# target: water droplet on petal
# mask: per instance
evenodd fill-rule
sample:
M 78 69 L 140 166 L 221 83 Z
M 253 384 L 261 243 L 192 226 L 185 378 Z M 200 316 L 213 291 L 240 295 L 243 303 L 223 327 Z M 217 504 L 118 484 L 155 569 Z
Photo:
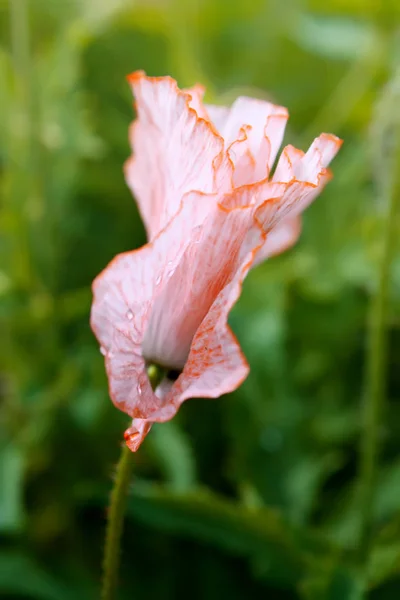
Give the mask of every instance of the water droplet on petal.
M 201 240 L 202 236 L 202 232 L 203 228 L 202 226 L 196 226 L 192 231 L 192 236 L 194 244 L 199 244 Z
M 101 354 L 104 356 L 108 355 L 107 354 L 107 350 L 102 346 L 101 345 L 100 350 Z
M 142 389 L 140 384 L 138 382 L 137 387 L 137 389 L 136 387 L 138 395 L 141 396 L 142 393 Z
M 161 274 L 157 276 L 156 281 L 155 280 L 156 285 L 159 285 L 161 281 Z
M 126 316 L 128 320 L 132 320 L 134 315 L 133 314 L 132 310 L 129 309 L 126 314 Z
M 173 267 L 174 263 L 172 260 L 168 261 L 166 265 L 167 270 L 167 274 L 166 276 L 168 280 L 174 274 L 176 269 Z

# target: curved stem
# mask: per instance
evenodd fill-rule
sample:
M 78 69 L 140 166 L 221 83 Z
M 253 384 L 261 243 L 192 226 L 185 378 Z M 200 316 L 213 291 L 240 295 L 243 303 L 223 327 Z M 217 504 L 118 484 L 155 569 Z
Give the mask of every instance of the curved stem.
M 114 600 L 117 587 L 120 558 L 120 548 L 125 512 L 128 491 L 130 483 L 133 466 L 132 453 L 124 443 L 117 466 L 114 483 L 110 498 L 110 504 L 107 519 L 103 565 L 103 575 L 101 596 L 101 600 Z M 164 376 L 163 370 L 152 364 L 148 369 L 148 374 L 153 390 L 157 387 L 162 380 Z
M 379 199 L 385 207 L 382 235 L 382 243 L 378 266 L 378 278 L 376 291 L 371 299 L 367 372 L 366 378 L 367 388 L 364 409 L 364 426 L 361 443 L 360 473 L 361 509 L 360 553 L 364 561 L 369 553 L 373 520 L 373 504 L 379 458 L 383 408 L 385 397 L 385 386 L 387 359 L 387 314 L 391 264 L 394 252 L 396 214 L 400 197 L 399 181 L 397 175 L 400 163 L 400 146 L 399 123 L 387 122 L 387 115 L 396 114 L 385 105 L 392 103 L 393 97 L 398 97 L 397 90 L 400 72 L 388 88 L 378 109 L 377 128 L 377 152 L 381 164 L 376 164 L 376 182 Z M 389 137 L 394 144 L 388 143 Z M 393 102 L 393 108 L 397 105 Z

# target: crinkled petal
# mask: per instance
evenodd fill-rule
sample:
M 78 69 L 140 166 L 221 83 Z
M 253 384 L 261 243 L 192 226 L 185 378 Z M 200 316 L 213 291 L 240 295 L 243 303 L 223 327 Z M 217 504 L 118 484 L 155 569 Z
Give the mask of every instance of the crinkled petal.
M 290 145 L 286 146 L 281 153 L 273 178 L 274 182 L 289 182 L 294 179 L 317 186 L 319 185 L 321 176 L 325 175 L 326 169 L 339 150 L 342 144 L 342 140 L 331 134 L 320 134 L 322 135 L 315 139 L 306 154 Z
M 310 159 L 315 152 L 318 152 L 321 158 L 321 162 L 322 166 L 326 168 L 337 154 L 342 144 L 342 140 L 336 136 L 332 134 L 323 133 L 319 137 L 315 139 L 310 148 L 306 154 L 303 161 L 305 163 Z
M 154 296 L 154 277 L 157 277 L 157 266 L 156 256 L 149 245 L 136 251 L 118 255 L 96 279 L 93 285 L 93 300 L 91 314 L 91 326 L 102 348 L 108 376 L 110 397 L 118 408 L 134 417 L 137 407 L 151 411 L 156 410 L 158 406 L 149 382 L 146 371 L 146 365 L 141 351 L 143 338 Z
M 203 252 L 203 268 L 210 269 L 210 274 L 197 278 L 196 293 L 207 295 L 209 285 L 215 285 L 206 311 L 191 333 L 191 341 L 182 374 L 173 385 L 166 385 L 155 393 L 151 390 L 146 371 L 144 338 L 150 330 L 150 320 L 159 298 L 163 300 L 159 305 L 165 307 L 164 320 L 179 325 L 169 307 L 187 305 L 184 297 L 176 293 L 180 286 L 165 286 L 173 277 L 165 277 L 169 263 L 174 262 L 174 268 L 178 269 L 188 255 L 189 246 L 195 248 L 197 244 L 187 240 L 185 218 L 192 213 L 193 207 L 202 211 L 207 202 L 199 203 L 197 198 L 188 198 L 177 215 L 155 240 L 140 250 L 116 258 L 100 277 L 94 287 L 95 296 L 92 313 L 92 325 L 101 343 L 107 347 L 106 362 L 111 396 L 115 405 L 133 418 L 132 426 L 127 434 L 127 442 L 131 449 L 136 449 L 148 431 L 150 422 L 170 420 L 184 400 L 195 395 L 216 397 L 237 387 L 247 374 L 248 366 L 233 335 L 226 324 L 228 313 L 239 295 L 241 284 L 265 235 L 261 226 L 254 218 L 254 207 L 239 208 L 228 211 L 209 202 L 210 208 L 203 221 L 213 217 L 213 229 L 204 227 Z M 218 287 L 214 283 L 214 259 L 221 267 L 217 275 Z M 193 309 L 196 305 L 191 297 L 186 308 Z M 146 291 L 143 297 L 140 285 L 143 280 Z M 168 298 L 174 293 L 175 303 L 169 303 Z M 144 273 L 148 275 L 148 282 L 142 277 Z M 155 337 L 160 335 L 159 331 L 153 330 Z M 166 364 L 162 355 L 160 364 Z M 154 356 L 146 356 L 150 362 Z M 107 322 L 110 315 L 113 322 Z M 172 244 L 174 251 L 168 250 Z
M 221 135 L 224 130 L 226 123 L 230 113 L 230 108 L 228 107 L 217 105 L 212 105 L 206 104 L 205 107 L 209 117 L 216 129 Z
M 215 199 L 194 194 L 192 198 L 187 198 L 195 205 L 206 202 L 214 206 L 201 226 L 190 232 L 191 240 L 177 267 L 168 271 L 167 276 L 168 280 L 162 294 L 158 296 L 153 306 L 148 328 L 143 342 L 143 352 L 148 359 L 171 368 L 180 369 L 185 365 L 194 335 L 219 293 L 230 281 L 243 261 L 242 246 L 253 225 L 252 207 L 231 210 L 227 211 L 216 203 Z M 189 231 L 183 229 L 179 235 L 186 239 Z M 260 238 L 258 245 L 263 242 Z
M 153 422 L 170 420 L 184 401 L 192 396 L 216 397 L 235 389 L 248 374 L 248 366 L 237 342 L 227 324 L 228 314 L 240 293 L 242 282 L 252 265 L 289 247 L 297 240 L 301 227 L 300 214 L 320 192 L 330 176 L 327 166 L 339 149 L 342 141 L 332 135 L 323 134 L 315 140 L 306 154 L 288 145 L 283 151 L 272 179 L 268 179 L 282 140 L 288 115 L 286 109 L 258 100 L 239 98 L 230 109 L 203 104 L 204 89 L 199 85 L 181 92 L 171 78 L 151 78 L 137 72 L 129 77 L 137 103 L 138 118 L 131 128 L 131 140 L 135 153 L 125 164 L 126 180 L 136 196 L 151 242 L 139 250 L 118 256 L 95 281 L 91 323 L 105 356 L 111 398 L 116 406 L 132 417 L 132 424 L 125 434 L 130 450 L 137 450 Z M 182 372 L 175 383 L 167 379 L 153 392 L 147 373 L 149 362 Z
M 153 423 L 171 420 L 186 399 L 197 397 L 206 398 L 217 398 L 224 394 L 232 392 L 243 383 L 249 372 L 249 367 L 237 341 L 226 322 L 229 311 L 240 293 L 240 285 L 237 279 L 225 288 L 211 309 L 198 331 L 193 341 L 191 351 L 183 372 L 172 386 L 170 393 L 165 395 L 163 405 L 147 419 L 134 419 L 131 426 L 125 434 L 125 438 L 131 450 L 136 451 Z M 243 271 L 241 277 L 246 276 Z
M 279 159 L 272 181 L 264 180 L 255 184 L 242 186 L 224 197 L 223 204 L 228 208 L 252 205 L 259 207 L 263 205 L 258 214 L 262 220 L 269 223 L 269 231 L 263 246 L 257 254 L 254 265 L 258 264 L 269 257 L 282 252 L 292 246 L 298 239 L 301 229 L 301 222 L 299 216 L 320 193 L 330 177 L 330 171 L 326 168 L 339 149 L 342 143 L 340 139 L 328 134 L 323 134 L 315 140 L 306 154 L 292 146 L 286 146 Z M 275 199 L 273 202 L 265 203 L 265 201 Z M 273 208 L 273 214 L 269 214 Z
M 181 374 L 165 396 L 159 409 L 151 414 L 145 419 L 146 423 L 167 421 L 173 417 L 183 402 L 192 397 L 214 398 L 232 391 L 238 387 L 248 374 L 248 365 L 233 334 L 226 323 L 230 311 L 240 294 L 242 282 L 252 265 L 260 245 L 265 240 L 265 232 L 269 232 L 270 224 L 280 210 L 283 199 L 270 199 L 259 207 L 249 207 L 234 209 L 226 214 L 230 215 L 242 213 L 252 218 L 247 227 L 247 233 L 242 241 L 237 262 L 238 267 L 231 279 L 220 291 L 201 323 L 193 338 L 188 356 Z M 135 432 L 145 425 L 140 421 L 134 420 L 132 427 L 129 431 L 135 433 L 134 443 L 130 447 L 137 449 L 139 437 Z
M 233 182 L 236 187 L 245 184 L 250 184 L 266 178 L 269 174 L 282 141 L 289 112 L 284 108 L 264 101 L 241 97 L 235 101 L 230 110 L 229 115 L 223 122 L 223 127 L 219 130 L 224 139 L 231 160 L 234 166 Z
M 264 202 L 265 196 L 271 193 L 271 186 L 277 185 L 276 189 L 284 187 L 281 201 L 273 219 L 270 221 L 271 231 L 279 225 L 288 217 L 293 218 L 302 213 L 321 192 L 331 175 L 327 167 L 329 163 L 341 147 L 342 140 L 330 134 L 323 134 L 315 140 L 306 154 L 290 146 L 285 147 L 279 160 L 272 182 L 262 182 L 254 188 L 255 194 L 252 200 L 255 204 L 259 205 Z M 256 261 L 260 262 L 261 258 Z
M 213 198 L 200 202 L 194 202 L 195 198 L 188 198 L 176 216 L 162 233 L 151 243 L 138 250 L 119 255 L 110 264 L 96 279 L 93 285 L 94 296 L 91 314 L 91 322 L 92 328 L 103 349 L 109 381 L 110 395 L 115 405 L 130 416 L 141 418 L 156 409 L 160 401 L 153 392 L 149 383 L 146 370 L 147 355 L 143 352 L 144 339 L 154 304 L 158 301 L 158 297 L 165 297 L 165 289 L 169 279 L 169 273 L 177 268 L 192 242 L 189 232 L 193 230 L 193 222 L 202 223 L 214 206 Z
M 195 110 L 198 116 L 203 119 L 209 120 L 209 116 L 205 107 L 203 103 L 203 99 L 205 91 L 204 85 L 196 84 L 191 88 L 187 88 L 182 91 L 190 97 L 189 102 L 189 107 Z
M 274 184 L 279 186 L 286 185 L 281 197 L 277 198 L 275 204 L 264 204 L 263 186 L 259 186 L 257 191 L 258 195 L 253 203 L 260 208 L 256 213 L 261 221 L 268 224 L 268 232 L 274 231 L 282 222 L 288 218 L 294 218 L 302 213 L 322 190 L 326 182 L 329 178 L 329 174 L 325 169 L 320 178 L 319 184 L 315 185 L 305 182 L 294 180 L 286 184 Z M 269 186 L 266 185 L 267 190 L 269 194 Z
M 286 190 L 287 184 L 279 182 L 275 182 L 268 180 L 263 180 L 263 181 L 253 184 L 242 186 L 223 196 L 221 203 L 225 208 L 229 209 L 248 206 L 251 205 L 257 205 L 268 200 L 282 197 Z
M 184 194 L 195 190 L 209 193 L 225 182 L 229 188 L 231 177 L 231 167 L 223 151 L 224 143 L 210 122 L 199 116 L 195 110 L 200 110 L 201 102 L 199 86 L 185 92 L 179 90 L 174 80 L 168 77 L 155 78 L 147 77 L 141 71 L 130 75 L 129 80 L 136 100 L 138 117 L 131 127 L 130 140 L 135 154 L 125 163 L 125 175 L 128 184 L 136 198 L 148 233 L 149 239 L 153 239 L 179 209 Z
M 146 419 L 134 418 L 131 425 L 125 432 L 124 437 L 127 444 L 131 451 L 135 452 L 139 447 L 151 428 L 153 422 Z M 169 394 L 172 388 L 173 384 L 171 380 L 164 378 L 155 391 L 155 394 L 161 403 L 165 397 Z
M 294 175 L 299 181 L 306 181 L 315 185 L 319 185 L 320 176 L 328 166 L 339 150 L 342 144 L 342 140 L 331 134 L 323 134 L 315 139 L 305 155 L 293 165 Z
M 248 375 L 249 368 L 246 360 L 235 337 L 227 324 L 227 319 L 230 311 L 240 295 L 241 285 L 250 267 L 253 257 L 249 259 L 235 275 L 234 279 L 221 291 L 195 335 L 184 370 L 175 387 L 171 403 L 177 406 L 190 397 L 215 398 L 235 390 Z
M 135 419 L 127 433 L 127 437 L 134 436 L 132 441 L 129 440 L 129 447 L 134 450 L 138 448 L 143 438 L 141 434 L 150 423 L 170 420 L 184 401 L 192 397 L 215 398 L 232 391 L 238 387 L 248 375 L 249 368 L 246 360 L 235 337 L 227 324 L 227 318 L 232 307 L 239 297 L 243 280 L 251 267 L 258 247 L 264 236 L 260 227 L 251 215 L 253 211 L 249 209 L 244 211 L 251 220 L 246 236 L 241 245 L 237 262 L 238 266 L 230 282 L 220 291 L 199 327 L 192 341 L 189 354 L 182 373 L 166 393 L 162 405 L 146 419 L 142 420 Z
M 293 161 L 293 170 L 294 178 L 288 185 L 286 206 L 293 204 L 293 209 L 291 209 L 291 216 L 302 213 L 320 193 L 331 177 L 331 173 L 327 168 L 329 164 L 339 150 L 342 144 L 342 140 L 331 134 L 321 134 L 312 144 L 306 154 L 297 160 Z
M 282 151 L 277 164 L 272 180 L 276 182 L 282 182 L 286 183 L 291 181 L 295 176 L 294 171 L 294 167 L 298 161 L 300 161 L 304 156 L 304 152 L 298 149 L 291 145 L 287 145 Z
M 121 254 L 114 258 L 93 283 L 93 300 L 91 314 L 91 325 L 101 345 L 103 354 L 107 355 L 113 344 L 113 339 L 116 327 L 132 329 L 135 334 L 143 329 L 143 321 L 152 302 L 154 291 L 154 274 L 153 269 L 158 267 L 154 256 L 151 251 L 151 247 L 148 245 L 138 250 Z M 140 336 L 137 343 L 141 343 Z M 136 266 L 134 271 L 132 265 Z
M 253 266 L 258 265 L 266 259 L 282 253 L 292 247 L 297 241 L 300 235 L 301 229 L 301 220 L 300 215 L 292 218 L 287 218 L 269 232 L 266 237 L 264 244 L 257 253 Z

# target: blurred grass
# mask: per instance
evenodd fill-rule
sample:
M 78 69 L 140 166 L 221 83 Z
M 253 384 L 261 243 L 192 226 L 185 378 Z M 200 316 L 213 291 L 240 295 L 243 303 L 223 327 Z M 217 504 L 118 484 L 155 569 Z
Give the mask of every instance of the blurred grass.
M 106 1 L 3 0 L 0 4 L 0 403 L 0 596 L 24 599 L 97 598 L 107 491 L 126 419 L 109 402 L 102 358 L 88 325 L 91 280 L 115 254 L 144 243 L 144 230 L 122 174 L 122 164 L 129 153 L 127 130 L 132 117 L 132 101 L 124 75 L 140 67 L 152 75 L 171 74 L 184 86 L 200 81 L 208 86 L 207 100 L 230 103 L 239 93 L 267 97 L 289 107 L 291 115 L 286 141 L 306 147 L 322 130 L 339 134 L 346 142 L 333 167 L 335 178 L 305 216 L 303 234 L 296 248 L 256 269 L 249 277 L 231 321 L 252 368 L 250 377 L 237 393 L 214 402 L 195 400 L 187 403 L 172 423 L 156 427 L 136 457 L 136 472 L 124 546 L 121 596 L 217 598 L 221 591 L 233 598 L 254 597 L 353 600 L 366 596 L 364 576 L 356 555 L 361 523 L 357 477 L 369 305 L 376 291 L 386 207 L 373 182 L 388 162 L 384 154 L 387 122 L 395 124 L 397 108 L 389 108 L 385 128 L 373 113 L 382 88 L 399 64 L 400 5 L 394 0 L 286 1 L 195 0 Z M 371 509 L 373 542 L 366 558 L 368 597 L 393 600 L 400 594 L 399 494 L 400 380 L 397 366 L 400 359 L 400 255 L 397 234 L 389 289 L 387 398 L 379 428 L 380 462 Z M 400 233 L 399 214 L 393 215 L 393 227 Z

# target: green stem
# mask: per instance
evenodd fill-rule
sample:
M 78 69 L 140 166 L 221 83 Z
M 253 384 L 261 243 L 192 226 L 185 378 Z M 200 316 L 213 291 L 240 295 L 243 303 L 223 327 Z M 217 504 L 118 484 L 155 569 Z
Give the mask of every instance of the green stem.
M 396 118 L 398 97 L 397 90 L 398 83 L 396 78 L 388 88 L 378 109 L 376 137 L 373 141 L 377 150 L 376 155 L 377 161 L 375 165 L 376 183 L 379 200 L 385 208 L 385 214 L 383 219 L 382 242 L 378 265 L 378 278 L 376 290 L 371 300 L 369 330 L 369 340 L 366 381 L 366 395 L 364 407 L 364 426 L 361 443 L 360 476 L 361 507 L 360 555 L 364 563 L 369 554 L 372 538 L 374 492 L 376 485 L 380 448 L 380 440 L 382 424 L 382 416 L 385 398 L 385 386 L 387 362 L 387 341 L 388 299 L 390 280 L 390 270 L 393 257 L 396 232 L 396 214 L 398 209 L 399 193 L 398 178 L 397 174 L 400 163 L 399 123 L 392 122 Z
M 111 493 L 106 532 L 103 571 L 102 600 L 110 600 L 114 598 L 117 586 L 120 557 L 120 542 L 122 534 L 126 502 L 133 464 L 132 457 L 132 453 L 124 443 L 116 471 L 114 486 Z
M 132 470 L 133 466 L 132 453 L 124 443 L 117 466 L 113 488 L 111 494 L 106 529 L 104 554 L 103 565 L 103 576 L 101 598 L 103 600 L 114 600 L 116 596 L 120 558 L 120 547 L 123 528 L 127 496 L 130 483 Z M 148 374 L 153 390 L 157 387 L 162 380 L 164 376 L 163 370 L 152 364 L 148 369 Z

